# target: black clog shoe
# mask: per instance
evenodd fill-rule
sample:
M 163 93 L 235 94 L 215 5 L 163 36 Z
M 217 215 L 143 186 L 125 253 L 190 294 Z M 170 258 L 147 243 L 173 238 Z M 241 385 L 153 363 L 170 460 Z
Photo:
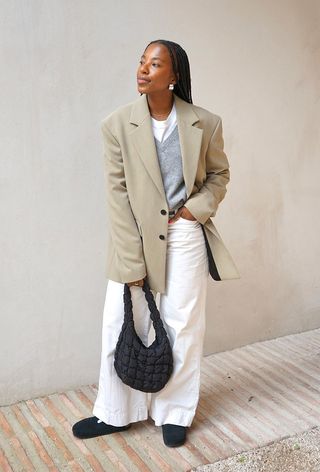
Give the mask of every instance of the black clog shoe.
M 73 425 L 72 430 L 73 434 L 78 438 L 82 439 L 86 439 L 108 434 L 115 432 L 123 431 L 130 428 L 131 424 L 123 426 L 115 426 L 107 424 L 101 421 L 95 416 L 93 416 L 79 421 Z
M 169 447 L 176 447 L 180 446 L 184 444 L 186 440 L 186 433 L 187 427 L 179 425 L 169 424 L 162 425 L 163 440 L 165 445 Z

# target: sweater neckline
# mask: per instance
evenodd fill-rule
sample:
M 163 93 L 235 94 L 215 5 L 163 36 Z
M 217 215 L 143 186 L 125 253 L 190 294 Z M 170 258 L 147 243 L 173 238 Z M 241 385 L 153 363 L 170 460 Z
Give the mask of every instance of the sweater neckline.
M 154 138 L 157 142 L 156 144 L 161 147 L 168 144 L 168 142 L 172 140 L 172 137 L 175 133 L 177 129 L 178 125 L 176 124 L 174 128 L 171 132 L 169 136 L 163 141 L 158 140 L 155 136 Z

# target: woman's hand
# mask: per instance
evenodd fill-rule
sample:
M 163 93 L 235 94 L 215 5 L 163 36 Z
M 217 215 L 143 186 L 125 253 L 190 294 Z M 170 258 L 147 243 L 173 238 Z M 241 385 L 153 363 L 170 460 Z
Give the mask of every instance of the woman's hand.
M 140 279 L 140 280 L 135 281 L 127 283 L 127 284 L 129 287 L 134 285 L 138 285 L 138 286 L 142 287 L 144 283 L 144 279 Z
M 179 208 L 175 215 L 169 220 L 169 223 L 173 223 L 179 219 L 181 217 L 188 220 L 195 221 L 196 219 L 191 213 L 185 206 L 181 206 L 183 207 Z

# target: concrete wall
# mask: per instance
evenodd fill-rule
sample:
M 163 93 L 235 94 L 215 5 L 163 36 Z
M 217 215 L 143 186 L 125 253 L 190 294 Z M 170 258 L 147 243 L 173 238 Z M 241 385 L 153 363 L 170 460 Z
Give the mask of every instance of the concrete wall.
M 204 355 L 261 340 L 320 327 L 319 256 L 319 128 L 320 117 L 319 0 L 249 0 L 149 1 L 73 0 L 43 1 L 2 0 L 0 22 L 2 73 L 0 77 L 1 100 L 0 131 L 1 135 L 0 202 L 1 298 L 0 363 L 0 404 L 97 381 L 100 362 L 102 314 L 107 280 L 104 275 L 106 222 L 102 148 L 100 121 L 107 113 L 139 96 L 136 89 L 135 74 L 140 55 L 148 41 L 161 37 L 179 42 L 188 51 L 191 67 L 194 102 L 222 116 L 226 149 L 231 165 L 231 181 L 215 222 L 242 275 L 240 281 L 209 282 L 208 321 Z

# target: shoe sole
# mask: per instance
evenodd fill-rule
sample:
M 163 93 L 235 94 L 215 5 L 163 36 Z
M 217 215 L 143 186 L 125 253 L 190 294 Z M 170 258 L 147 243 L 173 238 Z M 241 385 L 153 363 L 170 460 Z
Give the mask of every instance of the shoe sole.
M 169 444 L 165 442 L 164 443 L 166 446 L 171 447 L 177 447 L 181 446 L 185 444 L 185 441 L 182 442 L 174 444 Z
M 105 435 L 113 434 L 114 433 L 124 431 L 130 428 L 131 426 L 132 425 L 127 425 L 129 426 L 122 427 L 118 429 L 111 431 L 103 433 L 88 435 L 76 435 L 73 431 L 73 434 L 76 438 L 81 439 L 89 439 L 102 436 Z

